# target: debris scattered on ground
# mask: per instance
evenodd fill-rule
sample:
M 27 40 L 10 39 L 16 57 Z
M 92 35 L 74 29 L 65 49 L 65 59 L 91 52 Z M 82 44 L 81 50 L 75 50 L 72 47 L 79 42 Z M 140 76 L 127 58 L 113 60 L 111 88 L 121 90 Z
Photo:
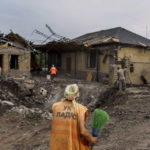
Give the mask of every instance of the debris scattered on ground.
M 40 93 L 44 96 L 48 95 L 47 94 L 47 90 L 45 90 L 45 89 L 41 87 L 40 89 Z
M 41 117 L 45 119 L 52 119 L 52 114 L 48 112 L 42 110 L 38 108 L 28 108 L 22 105 L 18 107 L 14 107 L 8 112 L 17 112 L 19 114 L 23 115 L 24 118 L 37 119 L 41 119 Z
M 131 150 L 144 149 L 148 150 L 150 145 L 149 141 L 150 109 L 150 87 L 130 87 L 124 92 L 119 92 L 115 89 L 103 84 L 92 82 L 85 82 L 87 81 L 69 79 L 69 80 L 55 78 L 57 79 L 53 82 L 45 78 L 39 77 L 34 77 L 26 82 L 22 79 L 9 79 L 0 81 L 0 118 L 1 122 L 0 127 L 0 147 L 4 150 L 45 150 L 49 149 L 49 138 L 50 124 L 52 116 L 51 111 L 52 104 L 62 99 L 64 94 L 64 90 L 67 84 L 74 83 L 78 83 L 80 91 L 80 96 L 77 101 L 82 104 L 89 108 L 89 114 L 87 122 L 87 126 L 89 131 L 91 132 L 91 125 L 92 119 L 91 112 L 96 108 L 100 108 L 108 112 L 110 116 L 110 120 L 104 129 L 100 133 L 100 139 L 96 145 L 94 146 L 94 150 L 99 150 L 103 149 L 107 150 L 111 149 L 118 150 L 133 149 Z

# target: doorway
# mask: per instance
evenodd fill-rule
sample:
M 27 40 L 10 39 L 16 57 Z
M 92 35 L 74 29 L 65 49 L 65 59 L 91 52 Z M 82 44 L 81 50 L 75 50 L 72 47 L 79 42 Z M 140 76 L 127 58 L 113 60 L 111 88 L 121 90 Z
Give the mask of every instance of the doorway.
M 0 67 L 4 68 L 3 67 L 3 55 L 0 55 Z
M 71 57 L 67 57 L 66 60 L 66 71 L 69 73 L 71 73 Z
M 10 60 L 10 69 L 19 69 L 18 60 L 18 55 L 11 55 Z

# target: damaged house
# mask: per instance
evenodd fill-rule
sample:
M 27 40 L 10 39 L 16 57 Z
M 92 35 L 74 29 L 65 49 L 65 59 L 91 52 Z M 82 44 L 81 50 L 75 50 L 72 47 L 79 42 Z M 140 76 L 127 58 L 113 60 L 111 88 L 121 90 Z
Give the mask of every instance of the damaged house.
M 126 75 L 127 83 L 137 84 L 141 84 L 150 83 L 150 40 L 143 37 L 125 29 L 120 27 L 112 28 L 113 29 L 104 30 L 92 33 L 86 34 L 77 38 L 70 42 L 51 42 L 44 45 L 35 45 L 35 48 L 40 50 L 42 52 L 48 53 L 48 65 L 50 69 L 51 64 L 55 64 L 58 69 L 59 67 L 60 72 L 70 73 L 73 77 L 81 79 L 95 80 L 100 81 L 109 80 L 109 83 L 112 84 L 117 80 L 117 66 L 127 67 Z
M 99 52 L 98 58 L 98 62 L 99 68 L 98 68 L 101 78 L 103 78 L 103 76 L 109 76 L 109 81 L 112 85 L 117 79 L 117 66 L 122 66 L 123 68 L 127 67 L 126 75 L 126 79 L 127 83 L 137 84 L 141 84 L 150 83 L 150 40 L 143 37 L 125 29 L 120 27 L 116 27 L 118 28 L 113 28 L 108 30 L 104 30 L 97 32 L 84 35 L 76 39 L 76 41 L 81 42 L 88 47 L 90 47 L 94 49 Z M 96 57 L 95 55 L 95 59 L 96 61 Z
M 31 48 L 27 42 L 19 35 L 12 32 L 5 36 L 1 34 L 0 37 L 0 66 L 1 66 L 4 73 L 8 76 L 13 76 L 11 75 L 19 76 L 23 74 L 29 74 L 30 70 L 30 56 Z

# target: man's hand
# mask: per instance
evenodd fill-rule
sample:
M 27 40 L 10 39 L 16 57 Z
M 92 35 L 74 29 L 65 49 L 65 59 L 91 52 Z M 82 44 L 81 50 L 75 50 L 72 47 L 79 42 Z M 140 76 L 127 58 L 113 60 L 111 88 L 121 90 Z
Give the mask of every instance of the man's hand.
M 96 144 L 97 140 L 97 137 L 91 137 L 91 144 Z

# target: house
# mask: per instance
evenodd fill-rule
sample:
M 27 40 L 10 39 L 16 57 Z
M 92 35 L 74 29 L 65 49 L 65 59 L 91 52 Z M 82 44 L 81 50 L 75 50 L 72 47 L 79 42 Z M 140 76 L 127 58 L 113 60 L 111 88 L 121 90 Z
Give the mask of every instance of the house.
M 117 78 L 116 77 L 116 68 L 119 64 L 123 67 L 127 67 L 127 73 L 126 75 L 127 83 L 137 84 L 141 84 L 150 83 L 150 40 L 132 32 L 120 27 L 116 27 L 118 28 L 114 28 L 97 32 L 87 34 L 80 37 L 76 38 L 76 41 L 81 42 L 88 47 L 92 47 L 93 49 L 97 49 L 100 53 L 98 57 L 99 73 L 103 79 L 103 75 L 105 76 L 109 75 L 110 79 L 110 82 L 113 84 Z M 91 52 L 90 56 L 92 60 L 92 53 Z M 95 55 L 95 59 L 96 61 L 96 57 Z
M 117 78 L 116 75 L 117 70 L 117 66 L 127 67 L 126 77 L 127 79 L 127 83 L 138 84 L 150 83 L 150 40 L 143 37 L 125 29 L 120 27 L 109 29 L 87 34 L 74 39 L 72 41 L 64 43 L 65 42 L 51 42 L 44 45 L 38 45 L 34 47 L 44 52 L 47 52 L 49 57 L 48 62 L 49 67 L 54 64 L 63 72 L 69 73 L 74 77 L 81 79 L 87 79 L 91 75 L 93 80 L 103 81 L 108 79 L 111 84 L 113 84 Z
M 86 47 L 85 49 L 84 45 L 76 44 L 78 43 L 71 41 L 67 42 L 57 41 L 59 42 L 54 41 L 43 45 L 33 45 L 33 47 L 41 52 L 40 54 L 40 58 L 45 57 L 48 53 L 48 61 L 46 65 L 44 66 L 48 66 L 48 71 L 52 65 L 53 63 L 56 66 L 59 71 L 59 72 L 71 74 L 74 77 L 76 77 L 77 73 L 77 63 L 79 62 L 76 62 L 79 57 L 81 57 L 77 55 L 81 52 L 85 51 Z M 34 60 L 34 57 L 33 58 Z
M 0 37 L 0 65 L 2 68 L 3 72 L 9 76 L 15 75 L 16 76 L 20 76 L 23 74 L 29 74 L 30 70 L 30 58 L 31 48 L 27 42 L 19 35 L 12 32 L 5 36 L 1 34 Z

